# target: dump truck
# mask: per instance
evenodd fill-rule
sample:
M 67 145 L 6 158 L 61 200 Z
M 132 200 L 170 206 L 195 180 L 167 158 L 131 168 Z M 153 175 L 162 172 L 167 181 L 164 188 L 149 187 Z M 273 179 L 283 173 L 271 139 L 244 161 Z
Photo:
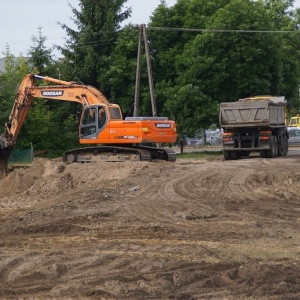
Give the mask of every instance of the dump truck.
M 273 158 L 277 156 L 286 156 L 288 152 L 287 103 L 284 97 L 262 96 L 241 99 L 235 102 L 224 102 L 220 104 L 219 123 L 224 132 L 223 135 L 223 152 L 225 160 L 235 160 L 245 156 L 249 156 L 251 152 L 259 152 L 261 158 Z

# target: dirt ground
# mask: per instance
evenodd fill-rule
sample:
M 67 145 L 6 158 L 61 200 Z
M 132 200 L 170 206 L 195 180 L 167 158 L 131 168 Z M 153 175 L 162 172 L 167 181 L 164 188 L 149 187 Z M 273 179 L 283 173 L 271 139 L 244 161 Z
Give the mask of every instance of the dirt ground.
M 214 299 L 300 299 L 300 155 L 280 158 L 268 159 L 252 157 L 235 161 L 224 161 L 222 157 L 211 159 L 179 159 L 175 162 L 113 162 L 86 164 L 65 164 L 59 160 L 36 159 L 30 168 L 16 169 L 0 180 L 0 299 Z

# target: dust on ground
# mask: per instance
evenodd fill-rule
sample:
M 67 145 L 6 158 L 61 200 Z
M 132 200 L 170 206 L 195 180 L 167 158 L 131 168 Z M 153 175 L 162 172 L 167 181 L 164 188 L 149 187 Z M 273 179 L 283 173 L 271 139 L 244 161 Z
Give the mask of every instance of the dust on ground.
M 269 159 L 252 157 L 235 161 L 224 161 L 221 157 L 213 160 L 178 159 L 175 163 L 167 162 L 145 162 L 65 164 L 59 160 L 35 159 L 30 168 L 16 169 L 0 180 L 0 299 L 213 299 L 300 299 L 300 195 L 300 156 Z

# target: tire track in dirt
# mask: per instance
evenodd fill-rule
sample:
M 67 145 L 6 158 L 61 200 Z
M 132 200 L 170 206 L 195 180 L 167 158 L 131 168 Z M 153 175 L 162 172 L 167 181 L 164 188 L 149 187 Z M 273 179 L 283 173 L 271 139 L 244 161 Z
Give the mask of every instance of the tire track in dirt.
M 245 169 L 242 171 L 237 171 L 236 175 L 231 179 L 228 185 L 228 190 L 234 197 L 236 199 L 240 198 L 243 203 L 243 208 L 245 205 L 250 208 L 241 212 L 240 213 L 242 217 L 249 218 L 253 215 L 253 210 L 256 212 L 255 217 L 259 222 L 268 219 L 271 223 L 274 218 L 274 211 L 281 211 L 283 215 L 286 214 L 290 214 L 291 210 L 286 208 L 286 202 L 289 201 L 289 205 L 297 205 L 297 201 L 291 199 L 298 199 L 294 197 L 293 198 L 294 192 L 290 190 L 288 186 L 282 183 L 280 185 L 280 179 L 275 178 L 283 171 L 279 169 L 276 173 L 276 165 L 282 163 L 278 157 L 276 160 L 262 160 L 262 165 L 259 158 L 256 162 L 251 161 L 251 169 Z
M 179 228 L 185 227 L 188 228 L 194 228 L 190 221 L 186 221 L 185 218 L 194 205 L 191 200 L 191 193 L 187 192 L 186 189 L 190 182 L 199 175 L 199 170 L 191 170 L 190 173 L 184 176 L 172 176 L 171 178 L 160 181 L 158 189 L 153 188 L 144 192 L 136 199 L 132 202 L 126 204 L 126 210 L 137 217 L 148 222 L 159 222 L 160 224 L 169 225 Z M 204 206 L 202 210 L 209 214 L 211 213 L 209 206 Z M 192 165 L 190 169 L 196 169 Z M 181 173 L 179 169 L 177 173 Z
M 114 280 L 117 287 L 119 277 L 121 281 L 123 276 L 128 276 L 126 281 L 135 283 L 138 278 L 145 278 L 154 276 L 162 277 L 166 274 L 176 274 L 197 268 L 197 264 L 210 263 L 219 263 L 219 260 L 211 256 L 212 251 L 218 247 L 218 243 L 172 239 L 160 239 L 138 238 L 132 239 L 111 237 L 99 240 L 98 236 L 53 236 L 46 239 L 42 236 L 33 238 L 27 240 L 31 248 L 23 252 L 24 260 L 19 264 L 10 264 L 6 276 L 19 294 L 23 292 L 38 290 L 51 290 L 56 285 L 58 290 L 70 282 L 84 283 L 92 286 L 96 282 L 102 286 L 105 281 Z M 76 252 L 72 251 L 74 245 L 79 243 L 86 246 L 77 248 Z M 30 289 L 26 281 L 30 273 L 31 279 Z M 39 248 L 38 252 L 31 252 L 35 248 Z M 91 254 L 88 248 L 93 249 Z M 43 282 L 44 289 L 40 283 Z
M 213 163 L 205 167 L 191 165 L 189 173 L 183 176 L 175 176 L 160 183 L 158 190 L 151 189 L 145 192 L 132 202 L 126 205 L 127 211 L 146 222 L 159 222 L 157 223 L 180 228 L 191 229 L 198 225 L 194 221 L 201 219 L 207 219 L 216 217 L 221 211 L 220 202 L 220 196 L 230 180 L 230 176 L 219 176 L 218 166 Z
M 199 214 L 195 217 L 193 214 L 194 207 L 195 205 L 199 206 L 198 201 L 193 202 L 190 193 L 185 193 L 186 187 L 192 180 L 198 177 L 199 173 L 204 171 L 201 165 L 196 167 L 191 165 L 190 172 L 184 176 L 175 175 L 170 178 L 160 182 L 157 191 L 153 188 L 149 189 L 141 194 L 133 200 L 126 201 L 125 208 L 130 214 L 142 221 L 146 230 L 146 236 L 149 236 L 152 228 L 155 230 L 163 231 L 167 230 L 171 235 L 174 230 L 180 232 L 184 235 L 184 232 L 198 231 L 197 219 L 199 218 Z M 193 253 L 190 258 L 181 256 L 181 259 L 189 261 L 192 257 L 206 260 L 218 260 L 219 258 L 215 251 L 208 246 L 206 242 L 201 245 L 196 246 L 201 254 L 196 255 Z M 215 210 L 211 209 L 209 205 L 203 205 L 200 218 L 205 218 L 214 214 L 215 214 Z M 187 253 L 193 251 L 193 247 L 185 252 Z M 174 249 L 175 245 L 173 243 L 172 248 Z M 177 173 L 181 173 L 179 169 Z M 211 191 L 215 194 L 217 192 Z M 183 243 L 180 247 L 182 248 Z M 221 189 L 222 184 L 220 184 Z
M 199 221 L 202 220 L 234 222 L 239 222 L 240 226 L 252 226 L 259 222 L 265 221 L 272 222 L 274 217 L 275 212 L 281 211 L 283 216 L 288 216 L 292 214 L 297 219 L 296 213 L 286 209 L 281 194 L 273 187 L 276 182 L 264 183 L 268 178 L 269 173 L 276 171 L 276 160 L 259 159 L 245 159 L 228 163 L 219 161 L 211 162 L 205 166 L 201 165 L 191 165 L 189 173 L 184 176 L 174 176 L 167 180 L 162 181 L 157 191 L 153 189 L 143 193 L 133 202 L 126 205 L 126 210 L 145 222 L 157 223 L 162 226 L 170 226 L 178 230 L 199 229 Z M 281 190 L 286 194 L 285 198 L 296 205 L 296 201 L 290 200 L 294 193 L 288 190 L 288 187 Z M 258 169 L 261 169 L 262 174 L 262 180 L 261 184 L 257 184 Z M 245 218 L 250 221 L 244 223 Z

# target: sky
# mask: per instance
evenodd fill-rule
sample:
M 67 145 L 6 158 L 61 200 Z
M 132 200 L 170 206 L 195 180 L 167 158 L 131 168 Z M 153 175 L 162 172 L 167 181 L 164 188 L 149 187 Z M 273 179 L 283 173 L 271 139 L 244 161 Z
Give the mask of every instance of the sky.
M 25 56 L 30 48 L 33 44 L 32 39 L 33 36 L 38 36 L 38 28 L 42 27 L 42 35 L 47 38 L 45 46 L 50 48 L 54 45 L 64 46 L 65 31 L 57 23 L 65 24 L 74 29 L 78 29 L 77 28 L 71 18 L 73 14 L 69 5 L 70 4 L 75 7 L 78 7 L 79 0 L 53 0 L 49 1 L 43 0 L 1 0 L 0 7 L 0 57 L 4 57 L 3 53 L 8 45 L 11 53 L 17 57 L 21 52 Z M 134 24 L 146 24 L 150 21 L 150 17 L 156 8 L 160 4 L 160 0 L 127 0 L 125 7 L 132 7 L 132 16 L 128 21 Z M 168 7 L 175 4 L 177 0 L 165 0 Z
M 38 36 L 38 28 L 42 27 L 42 35 L 47 38 L 45 46 L 50 48 L 54 45 L 64 46 L 65 31 L 57 23 L 59 22 L 77 30 L 71 18 L 73 15 L 69 3 L 73 6 L 78 7 L 79 0 L 51 0 L 50 2 L 45 0 L 1 0 L 0 19 L 0 57 L 2 57 L 8 44 L 10 51 L 13 55 L 17 56 L 21 53 L 25 56 L 30 48 L 33 44 L 32 39 L 33 36 Z M 160 0 L 127 0 L 125 7 L 132 7 L 132 16 L 128 21 L 135 24 L 147 24 L 156 7 L 160 4 Z M 165 0 L 168 7 L 175 4 L 178 0 Z M 300 7 L 300 0 L 295 0 L 295 7 Z M 54 51 L 54 55 L 57 55 Z

